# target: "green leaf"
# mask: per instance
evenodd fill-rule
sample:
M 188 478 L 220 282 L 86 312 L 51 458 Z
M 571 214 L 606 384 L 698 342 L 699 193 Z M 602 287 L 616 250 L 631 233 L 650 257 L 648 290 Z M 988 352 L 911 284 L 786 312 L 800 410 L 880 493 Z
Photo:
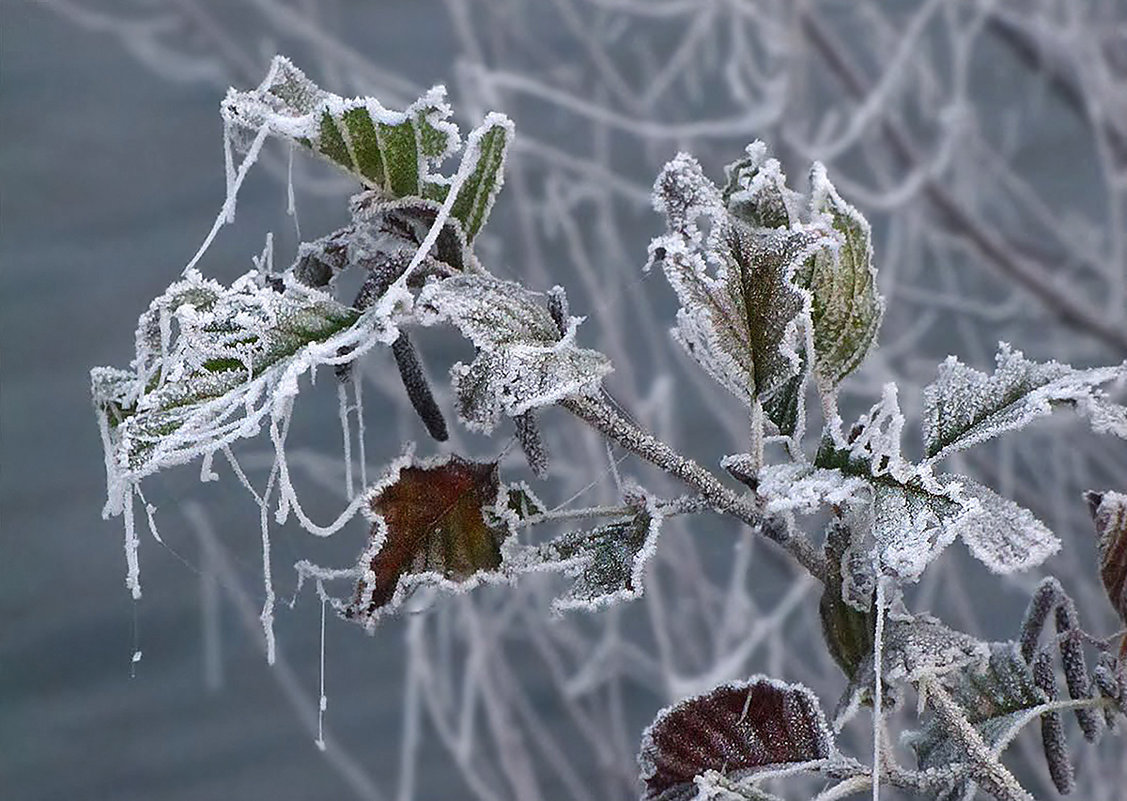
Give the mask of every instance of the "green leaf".
M 900 430 L 904 422 L 896 400 L 895 385 L 887 385 L 881 401 L 855 427 L 855 438 L 848 444 L 837 441 L 833 436 L 825 436 L 814 463 L 816 467 L 836 469 L 848 476 L 862 478 L 870 484 L 872 496 L 872 531 L 882 568 L 903 580 L 915 580 L 938 554 L 957 537 L 962 537 L 973 555 L 995 573 L 1008 573 L 1036 566 L 1060 547 L 1057 538 L 1028 511 L 970 479 L 954 475 L 935 476 L 928 465 L 913 465 L 900 456 Z
M 805 394 L 806 382 L 810 372 L 807 351 L 804 346 L 798 350 L 799 364 L 798 373 L 787 381 L 763 403 L 765 415 L 775 426 L 779 436 L 791 438 L 794 442 L 802 437 L 805 418 Z
M 514 131 L 512 123 L 502 115 L 494 113 L 488 115 L 481 126 L 473 131 L 468 140 L 463 159 L 474 159 L 474 168 L 460 187 L 451 209 L 451 215 L 461 221 L 467 240 L 472 240 L 484 226 L 497 194 L 503 183 L 504 162 L 507 148 L 512 139 Z
M 252 137 L 264 126 L 270 134 L 298 142 L 351 173 L 368 188 L 381 190 L 390 198 L 423 195 L 423 187 L 439 179 L 428 171 L 454 152 L 460 140 L 441 86 L 431 89 L 402 112 L 388 110 L 373 98 L 346 99 L 319 88 L 286 58 L 276 56 L 262 85 L 251 91 L 230 90 L 222 105 L 223 116 L 233 134 Z
M 816 252 L 834 243 L 827 229 L 806 226 L 776 229 L 754 228 L 727 211 L 720 191 L 704 176 L 695 160 L 683 153 L 667 165 L 655 184 L 655 204 L 665 213 L 669 233 L 651 243 L 651 264 L 661 264 L 680 301 L 675 337 L 706 372 L 749 405 L 754 398 L 770 404 L 771 419 L 783 434 L 799 429 L 798 408 L 802 382 L 791 383 L 802 369 L 803 330 L 809 311 L 809 295 L 795 284 L 796 271 Z M 707 221 L 707 237 L 697 225 L 700 219 Z M 778 392 L 784 396 L 774 403 L 769 403 Z
M 337 353 L 330 341 L 362 323 L 360 313 L 342 305 L 321 291 L 290 282 L 277 292 L 257 271 L 246 274 L 228 289 L 192 270 L 155 300 L 139 320 L 136 338 L 137 349 L 132 372 L 97 367 L 92 373 L 93 398 L 103 430 L 111 487 L 110 511 L 119 511 L 127 485 L 164 467 L 187 462 L 242 437 L 253 436 L 273 407 L 275 391 L 287 371 L 294 378 L 310 366 Z M 373 338 L 393 339 L 393 324 L 372 314 L 362 322 Z
M 496 462 L 476 463 L 452 454 L 418 463 L 409 455 L 393 464 L 383 478 L 367 492 L 367 512 L 373 523 L 369 543 L 359 560 L 360 578 L 352 604 L 346 609 L 346 616 L 371 624 L 384 613 L 397 609 L 415 588 L 425 583 L 456 591 L 468 589 L 485 580 L 500 581 L 501 545 L 512 531 L 495 512 L 509 500 L 501 491 Z
M 1110 402 L 1101 386 L 1127 377 L 1127 365 L 1081 370 L 1053 361 L 1040 363 L 1029 360 L 1005 343 L 1000 342 L 995 373 L 989 375 L 969 367 L 950 356 L 940 367 L 938 379 L 923 390 L 924 403 L 923 422 L 925 455 L 931 463 L 1006 432 L 1022 428 L 1037 418 L 1050 414 L 1054 406 L 1069 405 L 1092 416 L 1094 427 L 1127 437 L 1127 428 L 1120 430 L 1112 424 L 1115 411 L 1122 408 Z
M 876 613 L 871 602 L 861 611 L 845 599 L 845 573 L 848 569 L 850 550 L 855 538 L 853 528 L 843 521 L 834 521 L 827 530 L 825 544 L 827 567 L 826 581 L 819 605 L 823 636 L 835 661 L 850 680 L 855 679 L 860 665 L 873 654 Z
M 239 141 L 255 136 L 264 127 L 271 134 L 302 144 L 350 173 L 367 188 L 381 192 L 384 199 L 416 197 L 440 203 L 446 200 L 453 178 L 434 172 L 457 148 L 461 141 L 441 86 L 433 88 L 401 112 L 386 109 L 374 98 L 347 99 L 321 89 L 285 58 L 276 57 L 264 82 L 253 91 L 229 91 L 221 109 L 230 133 Z M 503 180 L 504 157 L 513 136 L 513 124 L 503 115 L 492 113 L 471 133 L 464 152 L 461 170 L 465 175 L 450 213 L 461 226 L 468 242 L 482 230 Z
M 547 510 L 545 506 L 524 481 L 519 483 L 505 486 L 505 494 L 507 498 L 507 509 L 514 514 L 521 520 L 536 516 L 543 515 Z
M 857 209 L 843 201 L 827 177 L 824 166 L 816 162 L 811 174 L 812 195 L 811 208 L 814 213 L 827 215 L 838 238 L 837 246 L 817 252 L 810 261 L 802 283 L 811 290 L 814 351 L 814 373 L 823 390 L 834 387 L 861 364 L 876 338 L 884 311 L 884 301 L 877 291 L 876 270 L 872 262 L 871 232 L 868 222 Z
M 786 187 L 786 178 L 777 159 L 767 157 L 767 148 L 763 142 L 758 140 L 746 147 L 745 157 L 725 167 L 726 182 L 721 194 L 723 202 L 732 215 L 754 227 L 761 228 L 788 228 L 793 220 L 787 201 L 798 196 Z

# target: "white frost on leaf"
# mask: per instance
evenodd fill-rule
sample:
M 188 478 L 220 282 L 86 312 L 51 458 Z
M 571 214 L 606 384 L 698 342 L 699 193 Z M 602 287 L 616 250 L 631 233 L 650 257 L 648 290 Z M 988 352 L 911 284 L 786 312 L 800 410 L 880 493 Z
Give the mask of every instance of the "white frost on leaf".
M 735 216 L 756 227 L 776 228 L 789 226 L 790 222 L 798 219 L 797 210 L 801 201 L 800 196 L 786 186 L 786 177 L 777 159 L 768 157 L 766 144 L 759 139 L 745 147 L 745 157 L 725 167 L 726 182 L 722 195 L 728 210 Z
M 1008 573 L 1036 566 L 1060 547 L 1057 538 L 1028 511 L 971 480 L 956 476 L 934 476 L 930 464 L 916 465 L 901 457 L 900 442 L 904 419 L 898 407 L 895 384 L 886 385 L 881 401 L 859 422 L 852 441 L 846 444 L 827 438 L 814 463 L 819 467 L 835 469 L 870 483 L 872 500 L 872 535 L 881 567 L 901 581 L 913 581 L 958 536 L 965 541 L 972 554 L 994 572 Z
M 106 452 L 108 495 L 105 514 L 121 514 L 132 489 L 144 476 L 212 453 L 235 440 L 256 436 L 267 417 L 287 414 L 299 377 L 319 364 L 333 364 L 353 358 L 378 342 L 389 343 L 398 336 L 397 319 L 404 310 L 400 303 L 378 304 L 363 316 L 320 291 L 286 279 L 280 292 L 255 269 L 226 288 L 193 270 L 159 296 L 139 319 L 132 369 L 96 368 L 91 373 L 93 398 Z M 339 348 L 352 348 L 346 357 L 338 355 Z
M 804 324 L 809 314 L 809 294 L 793 282 L 797 271 L 813 253 L 834 243 L 825 227 L 796 224 L 784 229 L 755 228 L 731 214 L 725 207 L 720 192 L 703 174 L 697 161 L 682 153 L 664 168 L 654 187 L 655 207 L 666 215 L 669 233 L 654 240 L 650 247 L 650 266 L 660 263 L 680 302 L 674 337 L 708 374 L 749 405 L 753 399 L 767 400 L 801 370 Z
M 347 171 L 367 188 L 381 193 L 386 199 L 417 197 L 441 203 L 454 191 L 450 213 L 470 242 L 481 231 L 503 182 L 505 156 L 514 134 L 513 124 L 503 115 L 491 112 L 468 137 L 458 172 L 465 175 L 456 188 L 452 177 L 439 173 L 442 162 L 458 150 L 461 139 L 442 85 L 432 88 L 403 111 L 388 110 L 372 97 L 344 98 L 321 89 L 287 59 L 276 56 L 264 81 L 253 91 L 230 90 L 221 107 L 228 137 L 237 148 L 246 149 L 251 135 L 259 142 L 263 131 L 306 147 Z
M 1038 565 L 1061 548 L 1060 540 L 1028 510 L 988 488 L 967 478 L 955 477 L 961 484 L 959 499 L 965 510 L 955 522 L 959 535 L 974 556 L 994 573 L 1005 574 L 1029 569 Z
M 509 487 L 500 483 L 496 463 L 470 461 L 451 453 L 418 460 L 412 444 L 363 495 L 363 513 L 372 524 L 368 543 L 358 560 L 356 594 L 343 613 L 371 630 L 382 617 L 398 612 L 429 589 L 458 594 L 486 584 L 508 583 L 512 577 L 501 569 L 501 545 L 512 536 L 517 514 L 511 508 L 512 496 Z
M 1038 418 L 1050 414 L 1055 405 L 1069 404 L 1090 415 L 1094 429 L 1127 437 L 1127 411 L 1109 401 L 1102 386 L 1127 379 L 1127 365 L 1080 370 L 1054 361 L 1042 363 L 1031 361 L 1005 343 L 1000 343 L 994 374 L 987 374 L 969 367 L 950 356 L 940 367 L 937 380 L 924 389 L 923 421 L 925 454 L 931 463 L 1009 431 L 1021 428 Z
M 652 724 L 643 732 L 638 762 L 643 786 L 642 801 L 689 801 L 702 798 L 763 798 L 755 782 L 793 773 L 816 772 L 840 757 L 817 696 L 804 685 L 785 683 L 759 674 L 744 681 L 734 681 L 719 685 L 704 694 L 684 699 L 658 712 Z
M 514 417 L 570 396 L 588 394 L 596 390 L 611 367 L 609 360 L 599 352 L 575 345 L 576 329 L 582 318 L 569 317 L 567 329 L 562 335 L 553 317 L 537 295 L 514 282 L 501 281 L 488 276 L 466 275 L 433 282 L 422 288 L 415 305 L 417 320 L 426 326 L 449 321 L 479 349 L 472 364 L 457 363 L 451 372 L 460 417 L 470 429 L 489 432 L 496 426 L 502 413 Z
M 767 501 L 764 510 L 768 515 L 786 512 L 814 513 L 825 505 L 843 505 L 857 502 L 865 497 L 866 482 L 859 478 L 845 475 L 837 470 L 817 468 L 802 463 L 787 463 L 763 467 L 759 472 L 758 494 Z
M 876 339 L 883 315 L 885 304 L 877 289 L 877 272 L 872 259 L 871 231 L 868 221 L 857 209 L 844 201 L 830 181 L 822 164 L 815 163 L 811 172 L 811 213 L 833 228 L 837 236 L 834 247 L 819 251 L 810 262 L 807 284 L 812 296 L 812 317 L 814 353 L 814 371 L 822 392 L 829 392 L 862 363 Z
M 643 592 L 643 581 L 646 564 L 655 552 L 663 518 L 655 498 L 639 490 L 636 494 L 638 508 L 634 514 L 592 529 L 566 533 L 540 545 L 521 545 L 512 540 L 502 546 L 504 570 L 512 575 L 534 572 L 561 572 L 574 577 L 572 586 L 552 603 L 552 611 L 557 614 L 576 609 L 597 610 L 615 603 L 640 597 Z

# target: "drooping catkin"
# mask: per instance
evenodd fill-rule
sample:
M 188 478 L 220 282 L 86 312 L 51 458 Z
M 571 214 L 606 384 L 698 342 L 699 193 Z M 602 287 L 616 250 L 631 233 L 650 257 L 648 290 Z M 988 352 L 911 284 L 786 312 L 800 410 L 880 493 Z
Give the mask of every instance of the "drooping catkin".
M 1021 628 L 1019 640 L 1021 653 L 1027 664 L 1031 664 L 1038 641 L 1049 613 L 1063 594 L 1063 589 L 1057 579 L 1053 577 L 1046 577 L 1040 584 L 1030 600 Z
M 1055 624 L 1059 639 L 1059 644 L 1064 674 L 1070 698 L 1074 700 L 1087 699 L 1091 694 L 1091 686 L 1082 643 L 1079 637 L 1079 621 L 1075 605 L 1068 595 L 1061 593 L 1055 612 Z M 1096 741 L 1102 730 L 1100 717 L 1095 710 L 1077 708 L 1075 712 L 1078 723 L 1086 739 L 1091 742 Z
M 1043 749 L 1052 780 L 1060 794 L 1069 794 L 1075 786 L 1074 769 L 1070 758 L 1061 715 L 1056 709 L 1041 714 L 1041 726 Z M 1047 651 L 1041 651 L 1036 656 L 1031 667 L 1035 685 L 1045 692 L 1050 702 L 1058 699 L 1051 659 Z
M 367 277 L 359 289 L 352 305 L 354 309 L 363 312 L 372 306 L 389 288 L 406 266 L 401 259 L 388 256 L 380 259 L 366 259 L 362 265 L 367 269 Z M 344 362 L 336 366 L 334 372 L 339 382 L 344 383 L 351 379 L 352 362 Z M 338 355 L 346 355 L 352 348 L 340 348 Z
M 445 420 L 435 400 L 417 352 L 405 331 L 401 331 L 399 336 L 392 346 L 392 351 L 410 401 L 432 437 L 438 441 L 444 441 L 449 437 Z
M 533 411 L 529 411 L 514 417 L 515 429 L 515 434 L 531 470 L 536 477 L 542 479 L 547 477 L 549 465 L 548 454 L 541 435 L 538 424 Z

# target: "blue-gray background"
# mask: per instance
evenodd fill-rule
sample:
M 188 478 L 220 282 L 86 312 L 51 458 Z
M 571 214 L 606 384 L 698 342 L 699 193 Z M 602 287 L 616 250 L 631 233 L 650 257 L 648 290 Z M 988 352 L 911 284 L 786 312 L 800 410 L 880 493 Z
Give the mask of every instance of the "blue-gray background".
M 224 597 L 220 611 L 222 652 L 204 646 L 206 584 L 197 572 L 203 557 L 177 502 L 188 497 L 205 505 L 245 587 L 260 588 L 256 508 L 231 482 L 202 486 L 193 467 L 145 483 L 168 548 L 157 546 L 142 528 L 143 601 L 135 606 L 125 589 L 120 520 L 102 521 L 99 512 L 104 498 L 102 452 L 88 398 L 88 368 L 129 362 L 137 315 L 180 271 L 211 225 L 224 193 L 218 105 L 223 87 L 214 81 L 173 82 L 138 64 L 115 35 L 85 27 L 39 4 L 4 2 L 0 56 L 0 648 L 0 799 L 291 799 L 349 797 L 355 790 L 313 745 L 307 712 L 294 712 L 292 693 L 315 694 L 318 674 L 318 607 L 310 600 L 279 612 L 278 630 L 287 670 L 267 671 L 256 629 L 257 595 L 244 608 Z M 330 620 L 328 677 L 331 729 L 350 754 L 387 788 L 394 786 L 400 718 L 402 623 L 389 623 L 372 639 Z M 457 86 L 454 38 L 442 3 L 337 4 L 347 15 L 344 36 L 422 88 L 441 81 Z M 1083 127 L 1049 98 L 1010 161 L 1052 192 L 1057 209 L 1091 211 L 1103 202 L 1089 188 L 1100 167 L 1077 131 Z M 226 281 L 246 270 L 266 230 L 274 230 L 283 264 L 295 246 L 278 180 L 261 170 L 251 175 L 240 197 L 237 225 L 223 230 L 207 257 L 205 272 Z M 285 529 L 275 534 L 276 566 L 303 556 L 342 565 L 360 548 L 361 528 L 328 544 Z M 992 55 L 994 69 L 975 63 L 982 126 L 1000 128 L 1016 83 L 1009 60 Z M 338 434 L 331 382 L 321 383 L 311 412 L 298 411 L 292 441 L 317 445 Z M 298 194 L 306 237 L 319 235 L 342 223 L 342 201 Z M 446 754 L 436 752 L 420 780 L 424 797 L 461 797 Z M 642 187 L 676 143 L 669 141 L 644 155 L 624 148 L 614 155 Z M 373 403 L 369 423 L 375 463 L 396 453 L 394 428 Z M 1106 361 L 1113 356 L 1063 332 L 1035 354 L 1069 357 L 1074 340 L 1082 361 Z M 916 374 L 933 374 L 935 360 L 958 346 L 949 330 L 927 336 Z M 1014 329 L 1035 337 L 1060 325 L 1026 298 Z M 638 215 L 631 250 L 614 269 L 636 271 L 655 218 Z M 235 34 L 268 55 L 280 43 L 253 33 L 254 15 L 234 11 Z M 255 84 L 265 59 L 258 52 L 232 61 L 241 86 Z M 566 144 L 570 132 L 547 114 L 517 120 L 519 126 L 551 132 Z M 885 324 L 891 342 L 916 323 L 910 299 Z M 984 306 L 1013 294 L 976 277 L 963 285 L 981 289 Z M 986 633 L 1000 637 L 1012 628 L 1012 615 L 997 621 L 985 616 Z M 559 43 L 565 36 L 546 22 L 535 40 Z M 312 501 L 318 519 L 328 518 L 335 507 L 329 498 Z M 992 351 L 995 337 L 984 334 L 977 364 Z M 532 692 L 549 691 L 532 671 L 525 678 Z M 693 417 L 691 448 L 703 449 Z M 134 672 L 129 661 L 136 646 L 144 653 Z M 654 302 L 669 304 L 668 292 L 653 290 Z M 520 259 L 513 255 L 502 269 L 520 270 Z M 582 85 L 562 62 L 559 75 Z M 1035 240 L 1039 231 L 1027 225 L 1021 234 Z

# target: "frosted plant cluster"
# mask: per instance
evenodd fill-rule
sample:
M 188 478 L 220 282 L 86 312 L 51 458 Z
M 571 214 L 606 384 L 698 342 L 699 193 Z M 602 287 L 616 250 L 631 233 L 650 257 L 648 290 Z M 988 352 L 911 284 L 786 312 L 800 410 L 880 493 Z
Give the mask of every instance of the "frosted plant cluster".
M 551 728 L 526 716 L 503 655 L 506 635 L 534 644 L 594 758 L 636 748 L 613 718 L 622 688 L 640 686 L 669 702 L 729 694 L 738 721 L 772 705 L 757 700 L 753 663 L 819 689 L 771 714 L 766 724 L 794 730 L 842 686 L 841 677 L 787 661 L 793 620 L 817 593 L 825 647 L 846 676 L 835 756 L 761 755 L 751 739 L 710 730 L 726 719 L 719 711 L 697 717 L 689 732 L 726 747 L 695 764 L 670 798 L 828 798 L 902 791 L 937 798 L 1029 798 L 1021 784 L 1099 787 L 1092 756 L 1072 766 L 1064 717 L 1122 719 L 1122 657 L 1098 620 L 1062 593 L 1034 593 L 1019 648 L 975 638 L 975 618 L 928 617 L 922 610 L 960 580 L 947 546 L 957 538 L 1015 594 L 1034 587 L 1020 575 L 1047 559 L 1074 535 L 1085 509 L 1057 488 L 1078 461 L 1089 487 L 1114 483 L 1120 443 L 1105 439 L 1102 453 L 1079 453 L 1055 439 L 1049 460 L 1038 449 L 1059 422 L 1003 437 L 1059 406 L 1076 407 L 1099 433 L 1124 433 L 1123 366 L 1083 369 L 1029 360 L 1002 344 L 993 376 L 952 360 L 924 369 L 926 332 L 950 316 L 967 364 L 982 364 L 981 333 L 1001 319 L 1018 342 L 1044 323 L 1019 303 L 976 306 L 953 265 L 967 245 L 982 251 L 985 268 L 1015 283 L 1095 343 L 1122 345 L 1116 310 L 1046 279 L 1057 248 L 1067 248 L 1076 271 L 1114 287 L 1117 262 L 1078 229 L 1046 225 L 1050 243 L 1011 242 L 1016 220 L 1043 215 L 1001 154 L 983 145 L 951 115 L 924 151 L 904 146 L 906 131 L 890 97 L 967 102 L 965 85 L 945 86 L 934 71 L 909 69 L 929 57 L 920 32 L 938 25 L 965 58 L 980 29 L 931 3 L 901 27 L 877 21 L 887 77 L 872 83 L 849 56 L 848 37 L 819 15 L 768 9 L 754 21 L 737 10 L 599 3 L 599 14 L 693 23 L 647 92 L 628 92 L 633 71 L 618 73 L 599 36 L 590 36 L 601 100 L 589 100 L 583 76 L 567 91 L 498 64 L 476 38 L 473 25 L 489 23 L 508 36 L 504 15 L 462 16 L 458 33 L 481 61 L 460 96 L 478 116 L 501 96 L 554 105 L 607 137 L 640 140 L 666 160 L 686 140 L 697 157 L 677 155 L 660 174 L 653 200 L 668 225 L 649 250 L 680 301 L 675 337 L 704 371 L 748 406 L 735 416 L 700 383 L 693 388 L 736 444 L 722 466 L 739 485 L 675 452 L 679 403 L 624 352 L 616 333 L 628 313 L 639 315 L 642 347 L 658 352 L 649 302 L 633 289 L 611 308 L 599 280 L 570 294 L 597 327 L 604 356 L 580 346 L 562 295 L 536 291 L 562 281 L 542 267 L 558 248 L 590 280 L 604 261 L 638 262 L 638 253 L 622 255 L 615 227 L 593 236 L 571 224 L 576 213 L 607 220 L 618 203 L 648 203 L 648 192 L 615 172 L 613 147 L 576 155 L 529 134 L 505 142 L 522 161 L 500 159 L 525 237 L 491 240 L 467 209 L 489 207 L 445 186 L 473 185 L 491 148 L 477 146 L 455 175 L 440 180 L 440 148 L 415 153 L 416 170 L 388 170 L 384 150 L 410 127 L 418 146 L 446 115 L 443 98 L 369 72 L 340 76 L 354 90 L 377 84 L 412 113 L 395 114 L 372 99 L 343 100 L 299 81 L 242 124 L 226 117 L 232 144 L 271 163 L 264 138 L 281 136 L 333 163 L 365 191 L 383 232 L 406 221 L 410 232 L 365 249 L 388 257 L 336 259 L 333 242 L 322 242 L 288 280 L 321 263 L 330 278 L 313 286 L 362 316 L 398 282 L 393 347 L 411 324 L 450 322 L 478 352 L 452 374 L 453 404 L 441 389 L 431 397 L 479 429 L 512 431 L 533 470 L 568 489 L 539 495 L 572 499 L 553 509 L 526 493 L 513 498 L 496 575 L 514 586 L 443 600 L 409 622 L 405 708 L 426 719 L 476 798 L 544 798 L 541 770 L 578 798 L 637 796 L 637 772 L 606 766 L 601 791 L 565 762 Z M 705 510 L 720 511 L 789 553 L 809 573 L 764 606 L 750 578 L 767 549 L 745 536 L 720 576 L 706 579 L 695 541 L 708 539 Z M 846 88 L 818 119 L 789 118 L 791 39 L 782 30 L 799 30 L 808 48 L 797 59 L 827 59 Z M 550 632 L 527 611 L 531 597 L 568 609 L 566 586 L 524 574 L 537 557 L 576 576 L 581 599 L 642 597 L 589 615 L 568 614 Z M 612 447 L 545 442 L 531 413 L 551 405 L 580 416 Z M 755 143 L 714 182 L 699 164 L 714 164 L 781 120 L 777 147 L 794 163 L 826 161 L 793 186 L 763 142 Z M 733 65 L 718 83 L 740 112 L 697 120 L 679 113 L 718 59 Z M 1109 597 L 1122 614 L 1115 576 L 1122 575 L 1112 491 L 1094 504 Z M 473 294 L 456 296 L 459 285 L 513 296 L 523 322 L 511 330 L 498 322 L 509 310 L 490 308 L 484 325 Z M 876 133 L 897 171 L 872 156 L 871 173 L 837 169 L 838 157 Z M 1026 26 L 1002 4 L 982 18 L 1019 43 L 1053 30 Z M 945 176 L 951 165 L 996 176 L 996 197 L 978 197 Z M 641 494 L 618 475 L 624 450 L 672 476 L 647 478 Z M 887 258 L 873 259 L 874 230 L 843 195 L 893 223 Z M 480 265 L 498 265 L 509 247 L 521 247 L 521 287 L 491 280 Z M 354 303 L 336 296 L 332 272 L 359 267 L 373 277 Z M 406 738 L 399 795 L 412 798 L 419 762 L 416 734 Z M 355 597 L 356 569 L 308 568 L 319 583 L 343 582 L 342 607 Z M 880 321 L 901 313 L 917 319 L 905 334 L 873 350 Z M 1013 500 L 1015 484 L 1042 489 L 1059 511 L 1030 511 Z M 618 629 L 617 614 L 646 616 L 656 642 L 638 642 Z M 662 539 L 651 525 L 639 551 L 638 498 L 661 513 Z M 327 364 L 348 361 L 366 376 L 355 342 L 334 342 Z M 570 494 L 602 475 L 602 504 L 579 508 Z M 491 714 L 480 729 L 505 745 L 494 758 L 473 734 L 479 703 Z M 378 557 L 392 538 L 374 517 L 367 557 Z M 645 742 L 641 773 L 677 756 Z M 540 367 L 573 376 L 572 392 L 537 377 Z M 922 431 L 923 457 L 917 462 L 902 435 Z M 893 748 L 885 730 L 908 732 L 912 751 Z M 582 582 L 611 575 L 618 584 L 590 591 Z M 1043 729 L 1037 746 L 1016 735 L 1029 725 Z M 1078 364 L 1110 360 L 1093 348 L 1077 355 Z M 410 565 L 394 583 L 408 589 L 419 574 Z M 985 215 L 990 202 L 1007 206 L 1001 222 Z M 357 219 L 336 243 L 359 240 Z M 1117 740 L 1084 723 L 1084 737 Z M 435 553 L 408 559 L 421 571 Z M 505 736 L 504 719 L 527 737 Z M 1037 640 L 1050 618 L 1057 633 Z M 935 268 L 939 289 L 922 277 Z M 621 385 L 637 387 L 623 404 Z M 943 214 L 926 217 L 924 200 Z

